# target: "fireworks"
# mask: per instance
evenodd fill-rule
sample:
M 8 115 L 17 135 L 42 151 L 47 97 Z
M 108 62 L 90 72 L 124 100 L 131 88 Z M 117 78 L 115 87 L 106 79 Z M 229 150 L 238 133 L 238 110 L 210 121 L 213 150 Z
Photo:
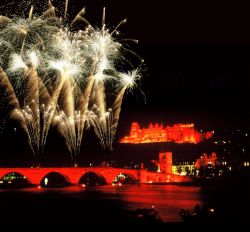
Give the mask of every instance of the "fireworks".
M 76 164 L 80 151 L 83 135 L 86 126 L 92 126 L 103 148 L 112 149 L 120 114 L 123 97 L 127 89 L 133 89 L 140 78 L 140 68 L 134 68 L 126 56 L 127 53 L 134 54 L 133 52 L 125 48 L 124 44 L 117 37 L 119 28 L 126 20 L 121 21 L 112 31 L 105 26 L 105 9 L 104 7 L 101 28 L 95 28 L 84 18 L 85 8 L 81 10 L 70 24 L 66 23 L 68 8 L 68 0 L 65 0 L 64 18 L 57 17 L 53 6 L 49 0 L 48 9 L 41 16 L 33 14 L 35 8 L 31 7 L 27 18 L 18 17 L 10 18 L 0 15 L 0 84 L 4 89 L 8 103 L 11 107 L 11 117 L 19 121 L 21 126 L 27 134 L 29 144 L 35 157 L 42 155 L 49 130 L 52 125 L 57 126 L 60 134 L 64 137 L 72 159 Z M 107 107 L 106 99 L 115 93 L 117 94 L 112 105 Z M 85 30 L 72 29 L 76 22 L 85 25 Z M 106 83 L 119 87 L 107 92 Z M 125 73 L 120 71 L 125 69 L 130 69 Z

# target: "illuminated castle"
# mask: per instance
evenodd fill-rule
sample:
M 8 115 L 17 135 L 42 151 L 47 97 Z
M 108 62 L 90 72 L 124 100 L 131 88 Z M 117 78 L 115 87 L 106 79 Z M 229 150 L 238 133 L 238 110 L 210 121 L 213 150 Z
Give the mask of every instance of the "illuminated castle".
M 148 128 L 142 128 L 141 130 L 139 123 L 133 122 L 131 125 L 130 135 L 125 137 L 120 140 L 120 143 L 131 143 L 135 144 L 144 143 L 155 143 L 162 142 L 185 143 L 198 143 L 202 141 L 212 137 L 213 132 L 206 132 L 204 133 L 196 131 L 193 124 L 175 124 L 172 126 L 168 126 L 164 127 L 163 124 L 158 124 L 157 122 L 154 126 L 151 122 Z

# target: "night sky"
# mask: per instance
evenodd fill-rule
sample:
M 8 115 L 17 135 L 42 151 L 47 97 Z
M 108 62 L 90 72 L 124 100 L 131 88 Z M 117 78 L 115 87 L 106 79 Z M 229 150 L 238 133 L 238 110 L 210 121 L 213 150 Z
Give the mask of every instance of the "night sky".
M 249 27 L 250 17 L 247 6 L 227 3 L 204 3 L 191 1 L 184 3 L 180 1 L 137 1 L 91 1 L 84 2 L 87 8 L 86 18 L 90 17 L 91 21 L 100 25 L 102 6 L 106 6 L 106 17 L 108 26 L 114 26 L 122 19 L 127 18 L 129 22 L 120 28 L 126 38 L 135 38 L 139 40 L 139 44 L 131 47 L 145 60 L 145 70 L 141 85 L 141 89 L 146 96 L 146 104 L 144 104 L 144 97 L 139 90 L 127 96 L 124 101 L 120 123 L 121 134 L 125 133 L 131 121 L 137 120 L 147 127 L 149 121 L 159 121 L 167 123 L 172 123 L 181 121 L 188 122 L 193 121 L 201 128 L 245 126 L 249 117 L 249 110 L 248 103 L 250 83 L 250 32 Z
M 145 60 L 143 76 L 139 90 L 135 90 L 133 94 L 128 94 L 124 99 L 117 136 L 119 138 L 127 134 L 132 121 L 138 121 L 145 127 L 152 121 L 167 124 L 179 122 L 195 122 L 199 129 L 211 129 L 249 126 L 249 105 L 248 101 L 250 93 L 250 31 L 249 27 L 250 19 L 249 9 L 246 5 L 238 4 L 222 3 L 207 1 L 209 3 L 188 1 L 184 3 L 180 1 L 164 1 L 160 0 L 144 1 L 127 0 L 122 1 L 110 0 L 70 0 L 69 10 L 71 18 L 85 5 L 87 13 L 86 18 L 94 25 L 101 25 L 102 7 L 106 5 L 106 21 L 108 26 L 114 27 L 126 17 L 129 21 L 119 29 L 124 38 L 132 38 L 140 40 L 138 45 L 131 44 L 131 49 L 138 53 Z M 6 12 L 2 6 L 4 2 L 8 2 L 8 7 L 15 13 L 15 8 L 11 1 L 2 0 L 0 4 L 0 13 Z M 41 1 L 28 1 L 27 7 L 32 2 L 36 7 L 36 3 Z M 53 141 L 49 141 L 48 146 L 53 147 Z M 63 4 L 59 4 L 58 9 L 63 8 Z M 51 1 L 54 3 L 59 1 Z

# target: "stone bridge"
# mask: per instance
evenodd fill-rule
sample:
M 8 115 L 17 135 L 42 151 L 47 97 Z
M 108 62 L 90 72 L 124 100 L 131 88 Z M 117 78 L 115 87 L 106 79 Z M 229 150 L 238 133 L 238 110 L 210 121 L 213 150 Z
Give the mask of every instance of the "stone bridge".
M 17 173 L 23 176 L 32 184 L 36 185 L 40 185 L 42 180 L 50 173 L 57 173 L 64 177 L 69 183 L 75 185 L 80 183 L 80 179 L 85 175 L 89 173 L 93 173 L 95 174 L 104 180 L 106 184 L 111 184 L 114 179 L 120 174 L 126 175 L 135 182 L 140 183 L 166 182 L 186 182 L 191 180 L 188 178 L 171 174 L 167 174 L 155 172 L 150 172 L 145 169 L 139 170 L 131 169 L 127 169 L 107 167 L 57 167 L 59 168 L 53 167 L 47 167 L 45 168 L 0 168 L 0 179 L 10 173 Z

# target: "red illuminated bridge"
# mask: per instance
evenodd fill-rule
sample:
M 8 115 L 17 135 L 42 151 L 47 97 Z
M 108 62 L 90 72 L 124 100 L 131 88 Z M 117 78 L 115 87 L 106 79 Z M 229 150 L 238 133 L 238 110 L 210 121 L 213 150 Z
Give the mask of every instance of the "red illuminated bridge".
M 130 169 L 126 169 L 107 167 L 100 168 L 94 167 L 83 167 L 71 168 L 65 167 L 55 168 L 52 167 L 48 168 L 0 168 L 0 179 L 1 181 L 7 176 L 14 173 L 22 176 L 26 179 L 32 184 L 36 185 L 40 185 L 46 176 L 52 173 L 56 173 L 62 177 L 70 184 L 76 185 L 81 183 L 82 179 L 87 176 L 94 175 L 102 180 L 106 184 L 111 184 L 117 177 L 121 176 L 125 176 L 129 177 L 132 182 L 142 183 L 161 182 L 186 182 L 191 180 L 187 177 L 170 174 L 155 172 L 150 172 L 145 169 L 138 170 Z

